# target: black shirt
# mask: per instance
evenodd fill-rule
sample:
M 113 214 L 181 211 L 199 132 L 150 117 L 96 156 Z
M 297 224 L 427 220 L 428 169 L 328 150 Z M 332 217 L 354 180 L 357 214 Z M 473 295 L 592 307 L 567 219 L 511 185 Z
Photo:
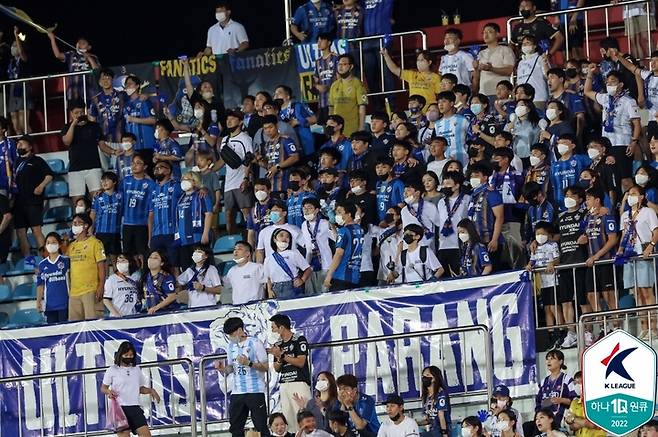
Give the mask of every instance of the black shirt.
M 558 226 L 560 237 L 559 247 L 560 249 L 560 264 L 569 264 L 582 262 L 586 260 L 586 245 L 578 245 L 577 240 L 584 232 L 582 224 L 586 211 L 580 210 L 573 212 L 566 211 L 560 214 L 558 221 Z
M 77 171 L 93 169 L 101 169 L 98 144 L 103 138 L 103 133 L 99 123 L 88 121 L 86 123 L 77 125 L 74 130 L 73 135 L 73 139 L 69 147 L 69 160 L 70 162 L 69 171 Z M 63 137 L 68 131 L 71 123 L 67 123 L 62 129 L 61 134 Z
M 52 175 L 52 171 L 46 162 L 40 156 L 32 155 L 27 158 L 18 157 L 16 163 L 15 178 L 18 191 L 16 201 L 22 204 L 42 204 L 44 199 L 44 194 L 38 195 L 34 195 L 34 189 L 41 184 L 44 179 L 47 175 Z
M 384 155 L 385 156 L 389 156 L 392 147 L 396 137 L 392 134 L 386 132 L 377 137 L 373 133 L 372 140 L 370 147 L 372 151 L 378 156 Z
M 512 42 L 516 44 L 520 47 L 522 44 L 522 40 L 525 35 L 533 35 L 538 43 L 543 40 L 549 40 L 559 31 L 543 18 L 540 17 L 529 23 L 522 22 L 515 27 L 512 32 Z
M 305 365 L 301 368 L 298 367 L 284 361 L 282 356 L 280 372 L 280 383 L 297 382 L 304 382 L 310 385 L 311 381 L 309 368 L 308 365 L 308 343 L 305 337 L 295 333 L 290 340 L 278 342 L 276 345 L 283 351 L 283 355 L 287 355 L 293 357 L 305 356 L 307 357 Z
M 361 219 L 361 224 L 364 228 L 371 224 L 378 224 L 377 215 L 377 207 L 375 195 L 367 191 L 364 194 L 356 195 L 350 191 L 347 195 L 345 199 L 353 202 L 359 206 L 364 215 Z
M 11 232 L 11 226 L 8 226 L 2 234 L 0 234 L 0 262 L 4 263 L 6 261 L 8 253 L 12 243 Z M 11 211 L 8 198 L 4 195 L 0 194 L 0 222 L 3 216 Z
M 261 116 L 256 113 L 252 115 L 252 116 L 248 123 L 246 131 L 252 139 L 255 137 L 258 131 L 263 125 L 264 117 Z

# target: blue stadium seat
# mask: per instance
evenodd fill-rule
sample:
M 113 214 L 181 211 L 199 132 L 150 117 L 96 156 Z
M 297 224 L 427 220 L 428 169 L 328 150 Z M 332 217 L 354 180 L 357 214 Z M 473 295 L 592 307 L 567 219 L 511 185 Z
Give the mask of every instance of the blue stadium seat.
M 4 327 L 8 322 L 9 321 L 9 317 L 8 313 L 4 312 L 0 312 L 0 328 Z
M 9 262 L 5 262 L 0 264 L 0 275 L 4 275 L 10 270 L 10 266 Z
M 236 234 L 232 235 L 226 235 L 219 238 L 215 243 L 213 249 L 214 254 L 220 254 L 229 253 L 233 251 L 234 247 L 237 242 L 242 240 L 243 238 L 241 234 Z
M 9 324 L 4 327 L 9 328 L 14 328 L 36 326 L 42 325 L 46 323 L 45 319 L 44 319 L 42 314 L 35 309 L 26 309 L 24 310 L 18 310 L 11 316 L 9 320 Z
M 222 226 L 226 226 L 226 215 L 224 211 L 223 210 L 218 213 L 218 223 L 220 227 Z
M 46 198 L 64 197 L 68 197 L 69 193 L 68 183 L 63 180 L 55 180 L 46 186 L 45 193 Z
M 50 208 L 44 213 L 43 222 L 48 223 L 65 222 L 71 220 L 72 216 L 72 207 L 69 205 L 63 205 Z
M 37 267 L 39 263 L 42 259 L 40 256 L 32 256 L 32 255 L 25 258 L 22 258 L 17 261 L 12 269 L 6 272 L 6 275 L 21 275 L 25 274 L 34 273 L 35 268 Z
M 66 173 L 66 167 L 63 160 L 59 159 L 50 159 L 46 161 L 49 166 L 54 173 L 58 174 L 62 174 Z
M 11 298 L 11 288 L 9 284 L 0 284 L 0 302 L 10 300 Z
M 15 300 L 31 300 L 36 299 L 36 283 L 27 282 L 17 285 L 14 291 L 13 298 Z
M 230 269 L 232 267 L 237 264 L 235 262 L 231 260 L 232 261 L 226 261 L 221 263 L 218 267 L 218 270 L 221 277 L 226 276 L 226 275 Z

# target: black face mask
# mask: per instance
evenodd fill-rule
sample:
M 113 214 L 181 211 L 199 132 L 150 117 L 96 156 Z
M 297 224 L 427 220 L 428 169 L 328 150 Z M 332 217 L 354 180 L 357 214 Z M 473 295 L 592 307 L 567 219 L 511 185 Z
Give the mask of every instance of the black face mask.
M 28 150 L 19 148 L 18 150 L 17 148 L 17 152 L 19 156 L 24 156 L 28 154 L 29 153 Z
M 408 244 L 412 244 L 414 241 L 414 236 L 410 234 L 405 234 L 403 238 L 404 242 Z
M 385 223 L 390 224 L 394 222 L 394 215 L 391 213 L 386 213 L 384 217 L 384 222 L 387 222 Z
M 130 366 L 134 366 L 135 362 L 135 358 L 134 357 L 130 358 L 122 357 L 121 360 L 124 365 Z
M 496 172 L 499 172 L 501 169 L 501 167 L 499 163 L 495 161 L 491 162 L 491 164 L 492 169 Z
M 453 188 L 444 187 L 439 191 L 443 194 L 447 197 L 453 196 L 452 195 L 454 191 Z
M 384 181 L 388 180 L 389 174 L 384 174 L 382 175 L 377 175 L 379 180 Z
M 473 147 L 469 147 L 467 152 L 469 158 L 473 158 L 477 156 L 479 154 L 479 150 Z
M 165 179 L 165 175 L 160 173 L 158 174 L 154 174 L 154 179 L 159 182 L 163 181 Z
M 230 133 L 233 133 L 240 129 L 240 125 L 238 123 L 238 125 L 231 127 L 227 127 L 227 129 L 228 129 Z
M 329 137 L 333 136 L 335 132 L 335 127 L 333 126 L 328 125 L 324 127 L 324 134 Z
M 531 10 L 525 10 L 525 9 L 519 11 L 521 15 L 524 19 L 530 18 L 533 14 Z
M 431 386 L 432 382 L 432 378 L 431 377 L 423 376 L 422 379 L 422 383 L 423 387 L 427 388 Z
M 289 181 L 288 187 L 293 191 L 297 191 L 300 189 L 300 185 L 299 181 Z
M 396 416 L 390 417 L 389 415 L 389 417 L 393 422 L 397 422 L 400 418 L 402 416 L 398 413 Z
M 324 190 L 326 191 L 330 191 L 334 188 L 334 184 L 332 183 L 322 183 L 321 185 Z
M 566 73 L 567 78 L 572 79 L 578 76 L 578 70 L 574 68 L 569 68 L 565 70 L 565 75 Z

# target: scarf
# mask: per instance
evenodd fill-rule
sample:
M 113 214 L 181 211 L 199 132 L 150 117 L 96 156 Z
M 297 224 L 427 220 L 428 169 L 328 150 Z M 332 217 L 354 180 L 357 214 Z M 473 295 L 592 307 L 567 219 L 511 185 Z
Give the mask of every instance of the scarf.
M 191 216 L 191 220 L 193 232 L 198 233 L 203 231 L 203 223 L 202 204 L 201 200 L 199 196 L 199 191 L 195 191 L 189 195 L 191 197 L 189 207 Z M 181 200 L 183 200 L 187 194 L 183 193 L 181 196 Z
M 423 223 L 422 219 L 422 215 L 424 204 L 424 200 L 421 198 L 418 203 L 418 207 L 417 210 L 414 210 L 412 205 L 408 204 L 407 203 L 407 207 L 412 216 L 416 218 L 425 231 L 425 238 L 431 239 L 435 234 Z
M 365 152 L 360 155 L 355 155 L 357 154 L 352 155 L 352 159 L 350 160 L 349 165 L 350 171 L 360 170 L 363 169 L 364 165 L 364 160 L 368 153 L 366 152 Z
M 472 191 L 471 201 L 468 212 L 468 216 L 478 228 L 482 241 L 489 242 L 492 236 L 489 230 L 488 215 L 488 201 L 486 193 L 488 189 L 488 184 L 484 184 Z M 479 210 L 482 214 L 477 214 Z
M 188 291 L 194 291 L 193 283 L 199 279 L 200 283 L 203 279 L 205 275 L 206 269 L 204 268 L 199 269 L 201 270 L 197 270 L 196 267 L 192 267 L 194 273 L 190 280 L 187 282 L 186 286 Z
M 310 264 L 314 271 L 318 271 L 322 270 L 321 265 L 321 256 L 317 242 L 317 238 L 316 240 L 320 222 L 320 218 L 316 217 L 315 225 L 313 231 L 311 229 L 311 225 L 307 220 L 306 223 L 307 229 L 310 235 L 311 241 L 313 246 L 311 256 Z
M 293 275 L 292 271 L 289 266 L 286 262 L 284 258 L 277 252 L 273 252 L 272 256 L 276 262 L 286 274 L 287 275 L 289 276 L 291 281 L 293 281 L 297 277 Z
M 392 226 L 384 231 L 379 237 L 378 239 L 379 247 L 384 242 L 390 237 L 398 232 L 398 230 L 397 226 Z
M 654 77 L 654 73 L 652 71 L 646 79 L 645 79 L 643 83 L 644 87 L 645 105 L 646 109 L 652 109 L 653 105 L 649 96 L 649 86 L 651 81 Z
M 607 117 L 604 121 L 604 131 L 610 133 L 614 132 L 614 125 L 616 114 L 616 106 L 620 99 L 628 94 L 628 90 L 623 90 L 622 93 L 612 96 L 608 95 L 608 102 Z
M 442 228 L 441 233 L 445 238 L 455 233 L 454 232 L 452 218 L 454 214 L 460 206 L 464 196 L 461 192 L 451 208 L 449 205 L 449 197 L 444 197 L 445 204 L 448 215 L 446 220 Z
M 516 191 L 516 182 L 515 178 L 512 178 L 512 169 L 511 167 L 502 175 L 495 173 L 492 177 L 491 185 L 496 189 L 502 188 L 501 196 L 504 204 L 515 204 L 517 201 L 514 195 Z
M 636 230 L 637 217 L 641 209 L 640 207 L 635 213 L 629 212 L 629 223 L 628 228 L 620 244 L 620 247 L 623 248 L 623 257 L 626 258 L 632 257 L 637 255 L 635 249 L 635 245 L 637 238 L 637 228 Z
M 165 278 L 165 273 L 161 271 L 153 279 L 151 272 L 149 271 L 146 278 L 145 283 L 145 288 L 147 304 L 148 308 L 154 307 L 158 303 L 166 299 L 167 294 L 162 291 L 162 284 Z

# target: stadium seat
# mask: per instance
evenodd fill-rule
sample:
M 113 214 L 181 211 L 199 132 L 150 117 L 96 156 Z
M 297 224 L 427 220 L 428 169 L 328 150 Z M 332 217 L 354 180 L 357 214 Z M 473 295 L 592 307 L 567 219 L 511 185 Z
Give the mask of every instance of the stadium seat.
M 68 197 L 69 193 L 68 184 L 65 180 L 54 180 L 49 184 L 47 185 L 45 191 L 45 195 L 47 198 L 64 197 Z
M 60 159 L 50 159 L 46 161 L 49 166 L 54 173 L 58 174 L 62 174 L 66 173 L 66 167 L 64 161 Z
M 237 264 L 233 261 L 226 261 L 219 264 L 218 269 L 220 276 L 226 276 L 226 275 L 230 269 L 232 267 Z
M 241 234 L 236 234 L 232 235 L 226 235 L 219 238 L 215 243 L 213 249 L 214 254 L 220 254 L 229 253 L 233 251 L 234 247 L 237 242 L 242 240 L 243 238 Z
M 4 312 L 0 312 L 0 328 L 4 327 L 8 322 L 9 321 L 9 317 L 8 313 Z
M 15 289 L 13 295 L 13 300 L 31 300 L 36 299 L 36 284 L 31 282 L 28 282 L 17 285 Z
M 43 222 L 48 223 L 65 222 L 71 220 L 72 214 L 72 207 L 69 205 L 63 205 L 50 208 L 44 213 Z
M 11 288 L 9 284 L 0 284 L 0 302 L 10 300 L 11 298 Z
M 0 264 L 0 275 L 4 275 L 10 270 L 10 266 L 9 262 L 5 262 Z
M 34 273 L 35 268 L 37 267 L 39 263 L 42 259 L 40 256 L 27 256 L 29 257 L 19 259 L 11 270 L 7 271 L 5 274 L 9 276 L 14 275 L 21 275 L 25 274 Z
M 24 310 L 18 310 L 10 317 L 8 325 L 5 326 L 5 328 L 15 328 L 24 327 L 37 326 L 45 324 L 45 320 L 42 314 L 35 309 L 26 309 Z

